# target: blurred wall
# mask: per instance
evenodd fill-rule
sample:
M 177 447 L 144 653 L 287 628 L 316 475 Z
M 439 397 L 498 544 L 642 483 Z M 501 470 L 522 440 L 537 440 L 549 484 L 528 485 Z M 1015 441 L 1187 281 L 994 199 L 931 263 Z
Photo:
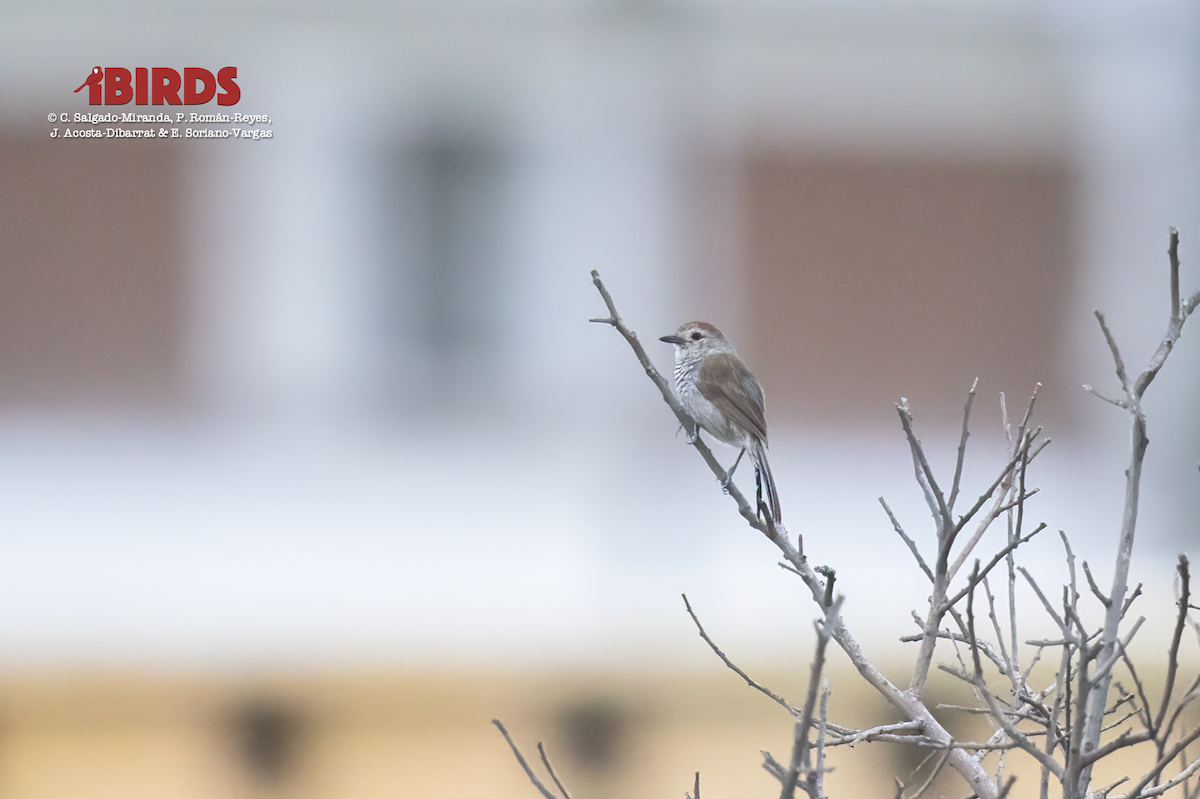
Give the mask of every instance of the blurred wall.
M 1188 3 L 825 4 L 617 2 L 513 3 L 177 6 L 147 14 L 137 5 L 17 4 L 0 33 L 0 461 L 6 524 L 0 590 L 0 664 L 13 671 L 325 671 L 410 668 L 693 667 L 710 660 L 679 612 L 681 588 L 701 597 L 727 648 L 779 663 L 805 656 L 808 622 L 795 623 L 793 587 L 758 540 L 730 529 L 727 502 L 687 449 L 620 340 L 588 319 L 604 312 L 588 275 L 597 269 L 662 369 L 671 355 L 654 340 L 687 319 L 705 318 L 725 328 L 767 388 L 773 459 L 790 528 L 805 535 L 809 555 L 839 568 L 850 621 L 865 639 L 889 642 L 925 596 L 918 582 L 881 580 L 906 553 L 877 508 L 881 493 L 914 528 L 926 519 L 890 404 L 909 396 L 927 441 L 950 462 L 966 387 L 981 378 L 968 479 L 986 486 L 1000 449 L 998 391 L 1021 408 L 1035 384 L 1055 445 L 1044 459 L 1036 515 L 1074 534 L 1079 554 L 1105 563 L 1118 525 L 1127 422 L 1078 387 L 1114 383 L 1090 309 L 1104 307 L 1133 364 L 1147 356 L 1165 324 L 1166 226 L 1180 227 L 1187 266 L 1200 219 L 1200 22 Z M 93 65 L 238 65 L 242 112 L 269 114 L 274 137 L 260 141 L 118 142 L 49 141 L 47 114 L 88 109 L 74 89 Z M 1148 600 L 1169 601 L 1168 559 L 1195 536 L 1199 349 L 1186 334 L 1152 392 L 1152 449 L 1141 513 Z M 1061 562 L 1051 541 L 1038 564 Z

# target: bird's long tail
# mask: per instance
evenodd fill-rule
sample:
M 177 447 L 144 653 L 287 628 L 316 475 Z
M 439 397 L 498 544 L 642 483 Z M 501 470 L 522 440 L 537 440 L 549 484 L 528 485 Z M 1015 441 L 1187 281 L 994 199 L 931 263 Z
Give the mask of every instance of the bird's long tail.
M 777 492 L 766 454 L 765 444 L 758 442 L 755 446 L 752 454 L 756 470 L 757 502 L 761 508 L 764 491 L 766 495 L 766 501 L 772 520 L 776 523 L 781 522 L 781 511 Z

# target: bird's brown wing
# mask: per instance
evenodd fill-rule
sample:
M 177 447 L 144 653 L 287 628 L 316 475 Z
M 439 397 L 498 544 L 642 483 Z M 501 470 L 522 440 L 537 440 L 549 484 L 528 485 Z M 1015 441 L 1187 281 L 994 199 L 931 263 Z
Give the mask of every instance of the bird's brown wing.
M 751 432 L 766 443 L 767 437 L 763 393 L 756 379 L 736 356 L 723 353 L 707 357 L 698 372 L 698 387 L 701 394 L 740 427 Z M 724 388 L 737 386 L 740 391 Z

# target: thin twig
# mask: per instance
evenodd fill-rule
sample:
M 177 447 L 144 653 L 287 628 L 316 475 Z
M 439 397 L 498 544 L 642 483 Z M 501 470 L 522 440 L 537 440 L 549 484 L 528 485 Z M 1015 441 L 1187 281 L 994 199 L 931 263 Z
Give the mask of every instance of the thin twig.
M 953 527 L 948 508 L 943 495 L 937 483 L 920 442 L 917 438 L 913 426 L 913 419 L 906 400 L 895 406 L 899 416 L 913 456 L 916 477 L 925 492 L 927 502 L 934 517 L 939 523 L 939 562 L 944 560 L 952 541 L 943 543 L 943 539 Z
M 558 788 L 562 793 L 565 799 L 570 799 L 569 793 L 559 778 L 551 764 L 545 750 L 543 743 L 539 741 L 537 745 L 543 764 L 549 774 Z
M 767 750 L 760 750 L 760 753 L 763 757 L 763 768 L 770 774 L 782 783 L 785 777 L 785 769 Z
M 1169 244 L 1168 248 L 1170 283 L 1171 321 L 1181 320 L 1179 278 L 1180 262 L 1178 256 L 1178 248 L 1179 238 L 1177 229 L 1172 226 L 1169 230 Z
M 702 638 L 725 665 L 745 681 L 751 687 L 761 692 L 786 709 L 794 716 L 799 717 L 802 713 L 792 706 L 782 697 L 765 687 L 757 683 L 731 661 L 715 643 L 707 633 L 692 608 L 686 594 L 681 594 L 687 611 Z
M 493 723 L 499 730 L 511 748 L 518 762 L 525 772 L 532 783 L 539 791 L 545 799 L 557 799 L 556 795 L 549 791 L 533 772 L 503 724 L 497 719 L 493 719 Z
M 1126 400 L 1114 398 L 1107 395 L 1100 391 L 1090 384 L 1083 384 L 1083 389 L 1094 396 L 1106 402 L 1123 409 L 1128 409 L 1130 406 Z
M 934 575 L 922 556 L 914 540 L 906 534 L 895 515 L 882 496 L 878 499 L 892 523 L 894 528 L 897 533 L 908 547 L 922 570 L 931 582 L 934 580 Z
M 813 723 L 822 672 L 825 660 L 825 650 L 833 629 L 838 625 L 842 598 L 838 597 L 827 610 L 825 618 L 816 623 L 817 641 L 811 670 L 809 686 L 805 704 L 800 717 L 795 726 L 795 733 L 792 757 L 790 766 L 783 782 L 780 799 L 793 799 L 800 773 L 808 759 L 809 733 Z
M 1141 595 L 1143 587 L 1142 583 L 1139 582 L 1138 584 L 1125 600 L 1122 605 L 1120 617 L 1123 618 L 1127 615 L 1128 611 L 1135 600 Z
M 869 742 L 886 740 L 895 742 L 899 741 L 912 742 L 921 735 L 924 726 L 917 722 L 910 721 L 881 725 L 864 730 L 843 730 L 834 732 L 835 737 L 828 743 L 829 746 L 854 745 L 863 741 Z M 832 730 L 834 725 L 829 725 Z
M 1036 581 L 1024 567 L 1018 567 L 1018 571 L 1025 577 L 1027 582 L 1033 589 L 1036 595 L 1042 603 L 1044 608 L 1059 627 L 1063 628 L 1063 620 L 1053 608 L 1039 586 Z
M 1121 649 L 1128 646 L 1132 639 L 1140 629 L 1141 625 L 1145 622 L 1145 617 L 1138 617 L 1123 640 L 1119 638 L 1113 652 L 1103 659 L 1097 658 L 1099 664 L 1096 671 L 1097 678 L 1108 678 L 1111 682 L 1111 672 L 1121 657 Z M 1104 654 L 1104 646 L 1100 646 L 1101 658 Z
M 1121 384 L 1123 391 L 1126 395 L 1130 395 L 1130 386 L 1124 363 L 1115 340 L 1106 322 L 1104 314 L 1097 309 L 1094 314 L 1100 326 L 1113 359 L 1116 373 Z
M 979 582 L 980 561 L 976 558 L 969 584 L 970 588 L 967 592 L 967 605 L 966 612 L 969 642 L 975 678 L 982 683 L 983 675 L 979 652 L 978 639 L 975 632 L 975 620 L 973 604 L 974 598 L 974 588 Z
M 1088 760 L 1093 763 L 1097 762 L 1107 756 L 1120 749 L 1153 740 L 1149 730 L 1142 729 L 1137 731 L 1127 730 L 1119 736 L 1100 746 L 1088 755 Z M 1113 729 L 1109 726 L 1106 731 Z
M 1182 332 L 1182 326 L 1187 317 L 1196 306 L 1197 301 L 1200 301 L 1200 291 L 1181 304 L 1178 315 L 1174 315 L 1169 322 L 1168 328 L 1145 370 L 1138 376 L 1132 388 L 1133 400 L 1139 402 L 1145 391 L 1158 373 Z M 1176 254 L 1172 269 L 1173 291 L 1178 292 L 1178 259 Z M 1172 241 L 1177 249 L 1177 234 L 1172 228 Z
M 1197 688 L 1200 687 L 1200 675 L 1197 675 L 1189 688 L 1177 704 L 1175 709 L 1168 720 L 1164 729 L 1160 730 L 1160 737 L 1164 740 L 1168 739 L 1173 733 L 1175 725 L 1186 708 L 1195 700 L 1200 697 L 1196 692 Z
M 1120 655 L 1134 683 L 1136 692 L 1141 704 L 1138 708 L 1138 714 L 1145 728 L 1150 732 L 1151 738 L 1156 737 L 1157 726 L 1150 714 L 1150 702 L 1143 683 L 1138 674 L 1133 660 L 1128 656 L 1128 652 L 1123 649 Z
M 1011 457 L 998 476 L 989 487 L 976 501 L 974 505 L 958 521 L 956 526 L 959 530 L 966 525 L 982 507 L 987 500 L 992 497 L 998 487 L 1010 480 L 1014 467 L 1023 460 L 1027 463 L 1032 461 L 1041 450 L 1050 443 L 1047 438 L 1034 451 L 1026 453 L 1028 444 Z M 1007 490 L 997 495 L 992 506 L 978 524 L 975 532 L 969 540 L 962 548 L 954 563 L 948 570 L 949 577 L 956 575 L 966 561 L 983 534 L 1001 513 L 1011 506 L 1004 500 L 1008 495 Z M 1040 428 L 1027 439 L 1031 443 L 1034 436 L 1040 433 Z
M 1174 778 L 1152 788 L 1141 791 L 1137 795 L 1137 799 L 1150 799 L 1151 797 L 1160 796 L 1172 788 L 1186 781 L 1200 769 L 1200 759 L 1194 760 Z
M 1019 672 L 1013 668 L 1013 660 L 1004 642 L 1004 638 L 996 610 L 994 596 L 990 588 L 989 582 L 985 576 L 981 581 L 987 601 L 989 619 L 992 625 L 1003 664 L 1000 668 L 1010 680 L 1011 685 L 1014 695 L 1018 695 L 1020 687 L 1018 682 Z
M 1143 790 L 1153 781 L 1153 775 L 1161 773 L 1163 769 L 1190 744 L 1200 737 L 1200 725 L 1161 756 L 1149 772 L 1143 776 L 1127 796 L 1131 799 L 1148 795 L 1159 795 L 1157 794 L 1143 794 Z
M 1170 703 L 1178 668 L 1178 658 L 1182 635 L 1186 623 L 1190 598 L 1190 578 L 1189 561 L 1185 555 L 1180 554 L 1177 569 L 1180 579 L 1179 610 L 1171 643 L 1168 652 L 1168 663 L 1161 704 L 1152 726 L 1155 731 L 1161 728 Z M 1172 251 L 1177 245 L 1177 234 L 1172 228 Z M 1173 253 L 1173 271 L 1178 272 L 1177 258 Z
M 980 652 L 984 655 L 1001 671 L 1005 671 L 1005 660 L 987 641 L 977 640 L 976 644 Z M 970 637 L 968 633 L 956 633 L 945 630 L 937 632 L 937 639 L 970 645 Z M 922 635 L 904 636 L 898 639 L 902 643 L 920 642 L 926 636 Z
M 1026 535 L 1009 542 L 1006 546 L 994 555 L 982 569 L 978 577 L 980 579 L 985 576 L 1002 560 L 1011 552 L 1022 544 L 1027 542 L 1047 527 L 1042 522 L 1038 527 Z M 956 594 L 946 600 L 946 605 L 950 606 L 955 604 L 963 598 L 975 585 L 969 580 L 967 585 Z
M 812 773 L 812 778 L 813 793 L 817 799 L 824 799 L 825 752 L 827 743 L 828 720 L 827 716 L 828 700 L 830 695 L 829 682 L 827 677 L 823 682 L 819 708 L 817 736 L 816 741 L 816 758 Z
M 939 669 L 973 685 L 989 705 L 992 720 L 1000 726 L 1012 742 L 1019 748 L 1028 753 L 1056 777 L 1061 779 L 1063 775 L 1062 766 L 1032 744 L 1027 736 L 1016 729 L 1009 720 L 1007 711 L 1001 705 L 999 701 L 982 680 L 971 674 L 945 665 L 939 665 Z
M 918 788 L 914 793 L 910 795 L 907 799 L 919 799 L 929 788 L 940 773 L 947 762 L 951 751 L 947 749 L 940 755 L 938 760 L 928 777 Z
M 1093 593 L 1105 608 L 1110 606 L 1112 600 L 1101 591 L 1093 577 L 1087 561 L 1083 561 L 1082 566 L 1087 582 Z
M 947 504 L 948 510 L 952 512 L 960 489 L 962 475 L 965 457 L 965 452 L 969 434 L 969 422 L 971 409 L 977 390 L 978 376 L 973 381 L 964 406 L 962 427 L 958 449 L 956 463 L 950 496 Z

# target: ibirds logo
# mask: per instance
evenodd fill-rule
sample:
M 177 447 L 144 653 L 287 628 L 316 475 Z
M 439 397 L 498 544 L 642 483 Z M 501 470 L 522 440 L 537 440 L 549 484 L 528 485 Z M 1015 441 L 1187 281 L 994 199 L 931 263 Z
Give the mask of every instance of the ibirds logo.
M 238 104 L 242 91 L 237 83 L 237 68 L 232 66 L 223 67 L 214 74 L 205 68 L 185 67 L 182 72 L 166 67 L 128 69 L 121 67 L 96 67 L 75 92 L 88 88 L 89 105 L 125 105 L 132 101 L 137 105 L 202 105 L 216 98 L 218 105 L 227 106 Z

